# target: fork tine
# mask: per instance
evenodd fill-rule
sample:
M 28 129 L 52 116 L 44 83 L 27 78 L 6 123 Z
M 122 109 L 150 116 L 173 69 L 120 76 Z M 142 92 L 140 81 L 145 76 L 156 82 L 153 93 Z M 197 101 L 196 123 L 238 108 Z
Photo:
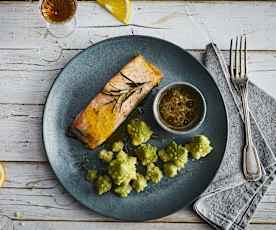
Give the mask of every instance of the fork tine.
M 244 35 L 244 72 L 246 78 L 247 76 L 247 46 L 246 35 Z
M 242 47 L 243 42 L 243 38 L 244 37 L 240 36 L 240 42 L 239 57 L 240 62 L 239 65 L 239 73 L 241 74 L 239 74 L 242 79 L 244 76 L 243 72 L 243 68 L 244 64 L 242 63 L 243 59 L 242 61 L 242 56 L 243 50 L 242 52 L 243 45 Z
M 235 77 L 238 78 L 238 36 L 236 37 L 235 52 Z
M 230 51 L 229 56 L 230 54 L 229 58 L 230 64 L 230 74 L 232 78 L 234 75 L 234 68 L 233 63 L 234 65 L 233 58 L 233 39 L 231 39 L 230 46 Z

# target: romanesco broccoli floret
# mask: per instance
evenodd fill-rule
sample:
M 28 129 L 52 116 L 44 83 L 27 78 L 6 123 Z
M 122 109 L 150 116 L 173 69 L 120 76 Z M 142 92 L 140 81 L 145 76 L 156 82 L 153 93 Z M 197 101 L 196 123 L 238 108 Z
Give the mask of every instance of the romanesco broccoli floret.
M 86 174 L 86 180 L 90 182 L 94 182 L 97 178 L 97 170 L 93 169 L 94 170 L 88 170 Z
M 116 185 L 127 184 L 129 184 L 131 180 L 136 179 L 136 164 L 137 160 L 136 157 L 128 156 L 127 155 L 127 154 L 122 151 L 121 151 L 117 154 L 116 159 L 115 159 L 110 162 L 108 168 L 108 172 L 111 177 Z
M 113 152 L 111 151 L 105 150 L 107 149 L 102 149 L 98 154 L 99 159 L 100 159 L 106 162 L 110 162 L 112 160 L 113 156 Z
M 178 171 L 178 168 L 175 164 L 171 163 L 166 163 L 163 165 L 163 169 L 165 176 L 172 177 L 176 176 Z
M 115 152 L 119 152 L 123 150 L 124 146 L 124 145 L 123 141 L 117 141 L 113 143 L 112 147 L 112 151 Z
M 127 197 L 132 190 L 132 187 L 128 184 L 123 184 L 119 186 L 114 189 L 114 192 L 121 197 Z
M 213 148 L 210 144 L 210 142 L 208 138 L 206 136 L 202 135 L 198 135 L 193 138 L 191 143 L 186 144 L 185 146 L 194 159 L 198 160 L 199 159 L 206 156 L 211 152 Z
M 153 133 L 150 127 L 143 121 L 139 119 L 134 119 L 130 121 L 130 122 L 127 126 L 127 130 L 129 135 L 130 135 L 132 142 L 132 144 L 136 146 L 146 142 L 150 139 Z
M 99 176 L 96 182 L 97 193 L 100 195 L 101 195 L 111 190 L 112 184 L 112 182 L 109 176 L 105 175 L 101 176 Z
M 142 165 L 148 165 L 148 164 L 156 162 L 158 158 L 157 152 L 157 148 L 154 146 L 150 144 L 141 144 L 136 150 L 136 154 L 139 160 L 141 161 Z
M 178 170 L 185 167 L 186 162 L 187 164 L 188 158 L 188 152 L 186 148 L 181 145 L 178 145 L 176 142 L 172 141 L 165 147 L 165 149 L 159 151 L 159 155 L 160 159 L 164 162 L 169 162 L 177 166 Z
M 156 183 L 160 182 L 163 176 L 162 171 L 155 165 L 153 164 L 155 163 L 150 163 L 152 164 L 147 165 L 146 175 L 146 179 L 154 183 Z
M 145 190 L 143 189 L 145 189 L 147 185 L 147 181 L 145 177 L 142 174 L 138 173 L 137 173 L 136 178 L 132 183 L 132 185 L 133 189 L 137 192 L 141 192 Z

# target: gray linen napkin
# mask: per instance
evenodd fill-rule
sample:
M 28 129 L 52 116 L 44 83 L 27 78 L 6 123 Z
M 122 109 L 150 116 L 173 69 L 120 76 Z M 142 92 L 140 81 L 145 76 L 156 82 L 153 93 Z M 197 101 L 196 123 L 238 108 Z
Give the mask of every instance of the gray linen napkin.
M 276 153 L 276 100 L 271 97 L 251 82 L 249 84 L 249 102 L 253 139 L 263 166 L 264 176 L 257 182 L 248 182 L 244 179 L 242 171 L 242 151 L 244 143 L 244 129 L 243 118 L 240 99 L 230 81 L 227 66 L 221 53 L 215 44 L 211 43 L 207 46 L 204 61 L 205 65 L 212 75 L 218 86 L 222 94 L 226 107 L 228 118 L 229 135 L 225 155 L 220 168 L 213 182 L 208 188 L 194 204 L 194 209 L 198 214 L 202 218 L 212 226 L 217 229 L 238 230 L 245 229 L 257 206 L 269 186 L 275 177 L 276 169 L 276 159 L 274 153 Z

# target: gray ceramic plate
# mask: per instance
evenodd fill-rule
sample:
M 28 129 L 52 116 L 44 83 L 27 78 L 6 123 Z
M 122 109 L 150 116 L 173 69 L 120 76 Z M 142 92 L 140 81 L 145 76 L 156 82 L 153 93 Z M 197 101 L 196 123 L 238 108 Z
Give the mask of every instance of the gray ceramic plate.
M 166 41 L 154 38 L 142 36 L 125 36 L 105 40 L 90 47 L 75 57 L 67 64 L 54 83 L 48 97 L 43 116 L 43 136 L 45 148 L 50 163 L 55 173 L 62 184 L 71 195 L 81 203 L 91 209 L 103 215 L 123 220 L 140 221 L 162 217 L 174 212 L 195 200 L 207 187 L 214 177 L 223 157 L 227 140 L 227 117 L 222 97 L 214 81 L 208 72 L 195 58 L 179 47 Z M 165 178 L 157 185 L 149 185 L 145 192 L 139 193 L 132 192 L 129 197 L 122 199 L 111 193 L 100 196 L 96 195 L 92 186 L 84 180 L 83 170 L 78 166 L 84 155 L 88 154 L 91 166 L 99 164 L 94 151 L 89 150 L 77 140 L 65 136 L 66 129 L 74 118 L 116 72 L 138 53 L 142 54 L 150 61 L 159 67 L 164 74 L 165 78 L 162 82 L 161 86 L 174 81 L 186 81 L 195 85 L 205 95 L 207 106 L 207 112 L 205 120 L 200 129 L 190 135 L 204 133 L 211 139 L 214 149 L 210 155 L 198 161 L 190 160 L 185 169 L 175 178 Z M 149 123 L 158 137 L 150 142 L 160 147 L 164 146 L 169 140 L 173 138 L 180 143 L 190 140 L 191 136 L 174 136 L 167 133 L 158 126 L 152 114 L 152 104 L 154 96 L 158 89 L 154 89 L 140 106 L 141 116 Z M 123 132 L 123 126 L 119 132 Z

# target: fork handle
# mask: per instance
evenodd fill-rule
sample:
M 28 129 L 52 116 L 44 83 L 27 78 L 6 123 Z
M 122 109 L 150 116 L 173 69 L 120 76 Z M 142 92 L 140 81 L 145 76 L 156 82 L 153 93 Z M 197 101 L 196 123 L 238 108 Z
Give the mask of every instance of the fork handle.
M 263 173 L 261 168 L 261 164 L 257 151 L 253 142 L 252 137 L 250 119 L 248 102 L 247 97 L 248 93 L 247 90 L 247 86 L 241 88 L 241 97 L 243 106 L 244 114 L 245 136 L 245 144 L 243 154 L 243 170 L 245 178 L 249 181 L 256 181 L 260 179 L 262 177 Z

